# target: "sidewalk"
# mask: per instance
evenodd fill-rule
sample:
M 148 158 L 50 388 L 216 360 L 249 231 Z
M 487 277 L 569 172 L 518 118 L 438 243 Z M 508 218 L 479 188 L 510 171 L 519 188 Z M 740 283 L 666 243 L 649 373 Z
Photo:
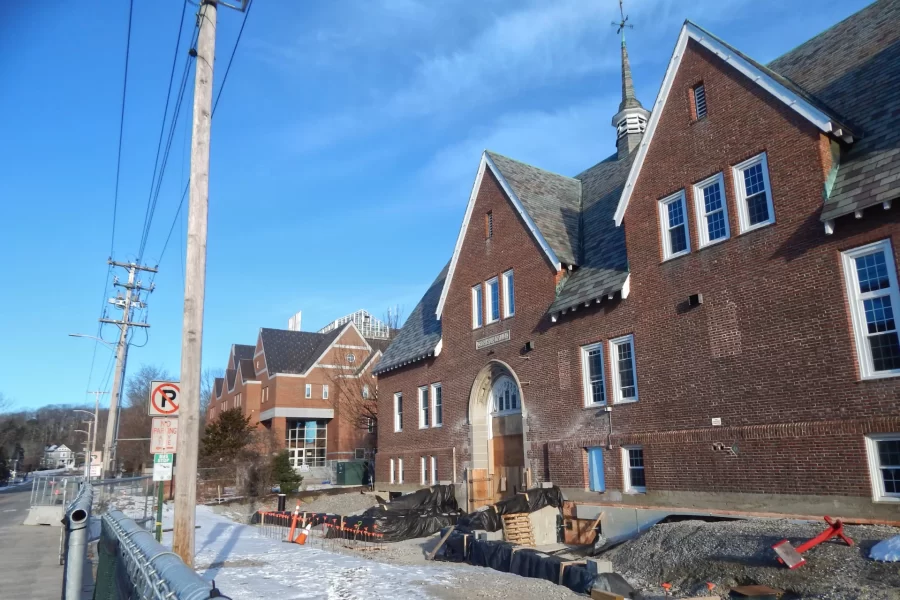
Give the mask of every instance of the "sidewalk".
M 24 485 L 21 490 L 10 491 L 0 495 L 0 546 L 3 550 L 0 554 L 0 598 L 27 598 L 31 600 L 58 600 L 62 592 L 63 567 L 59 565 L 59 548 L 61 527 L 22 525 L 29 509 L 30 487 Z

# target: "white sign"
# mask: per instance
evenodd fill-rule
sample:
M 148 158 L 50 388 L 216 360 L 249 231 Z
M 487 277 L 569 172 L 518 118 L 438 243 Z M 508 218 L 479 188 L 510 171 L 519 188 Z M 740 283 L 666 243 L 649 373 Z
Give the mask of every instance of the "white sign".
M 180 400 L 180 390 L 178 382 L 172 382 L 154 381 L 151 382 L 148 412 L 149 416 L 158 416 L 177 417 Z
M 97 477 L 101 477 L 102 473 L 102 465 L 91 465 L 90 468 L 90 477 L 92 478 Z
M 155 455 L 176 453 L 178 425 L 178 419 L 172 418 L 164 418 L 156 417 L 152 419 L 150 452 Z
M 153 481 L 169 481 L 172 479 L 173 463 L 173 454 L 154 454 Z
M 475 348 L 478 350 L 510 340 L 510 330 L 506 330 L 499 333 L 485 337 L 476 341 Z
M 90 463 L 90 467 L 98 466 L 102 466 L 102 451 L 94 451 L 90 453 L 91 458 Z

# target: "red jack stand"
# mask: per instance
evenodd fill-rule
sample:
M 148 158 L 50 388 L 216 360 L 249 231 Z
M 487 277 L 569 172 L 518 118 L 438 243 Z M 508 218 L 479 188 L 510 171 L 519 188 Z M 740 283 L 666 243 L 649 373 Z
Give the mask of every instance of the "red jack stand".
M 779 542 L 772 546 L 778 557 L 779 562 L 787 565 L 790 569 L 794 569 L 804 564 L 806 561 L 801 555 L 812 548 L 835 537 L 839 537 L 849 546 L 853 546 L 853 541 L 844 534 L 843 524 L 840 519 L 833 520 L 829 517 L 825 515 L 824 520 L 830 526 L 825 531 L 813 538 L 805 542 L 796 548 L 786 539 Z

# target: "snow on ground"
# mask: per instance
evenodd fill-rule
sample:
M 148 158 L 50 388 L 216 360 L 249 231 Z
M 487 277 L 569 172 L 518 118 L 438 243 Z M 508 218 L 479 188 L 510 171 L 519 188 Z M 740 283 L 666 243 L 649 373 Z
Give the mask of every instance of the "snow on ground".
M 197 510 L 197 533 L 195 543 L 195 569 L 205 580 L 216 580 L 217 587 L 234 600 L 266 598 L 288 599 L 323 598 L 338 600 L 357 598 L 390 597 L 398 600 L 434 598 L 424 590 L 424 584 L 449 584 L 449 576 L 440 569 L 390 565 L 309 547 L 263 538 L 254 527 L 238 524 L 213 512 L 209 507 L 201 506 Z M 163 536 L 163 545 L 171 546 L 171 532 Z M 171 511 L 168 505 L 163 521 L 171 521 Z

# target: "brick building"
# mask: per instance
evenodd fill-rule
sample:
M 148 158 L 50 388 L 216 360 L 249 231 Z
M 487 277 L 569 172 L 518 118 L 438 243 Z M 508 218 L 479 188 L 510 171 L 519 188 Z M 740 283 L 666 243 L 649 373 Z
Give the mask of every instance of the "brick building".
M 408 488 L 444 479 L 462 483 L 472 507 L 488 503 L 531 482 L 554 481 L 574 500 L 653 506 L 848 516 L 896 520 L 900 491 L 900 345 L 892 310 L 900 301 L 896 264 L 900 256 L 900 212 L 891 202 L 900 195 L 900 0 L 875 3 L 767 65 L 761 65 L 692 23 L 685 22 L 651 113 L 635 98 L 626 48 L 622 41 L 622 101 L 612 121 L 617 130 L 617 152 L 572 178 L 556 174 L 489 152 L 483 154 L 453 254 L 378 365 L 380 430 L 376 478 L 383 485 Z
M 361 424 L 359 411 L 352 408 L 356 404 L 343 396 L 353 393 L 357 386 L 343 382 L 364 377 L 377 362 L 388 342 L 384 339 L 365 339 L 351 320 L 325 333 L 261 328 L 255 345 L 233 345 L 226 364 L 225 377 L 216 379 L 207 411 L 207 422 L 213 422 L 224 410 L 239 409 L 258 427 L 272 431 L 275 440 L 290 451 L 291 462 L 296 468 L 311 472 L 311 477 L 329 478 L 328 461 L 370 457 L 375 447 L 375 427 Z M 362 395 L 365 383 L 358 386 Z

